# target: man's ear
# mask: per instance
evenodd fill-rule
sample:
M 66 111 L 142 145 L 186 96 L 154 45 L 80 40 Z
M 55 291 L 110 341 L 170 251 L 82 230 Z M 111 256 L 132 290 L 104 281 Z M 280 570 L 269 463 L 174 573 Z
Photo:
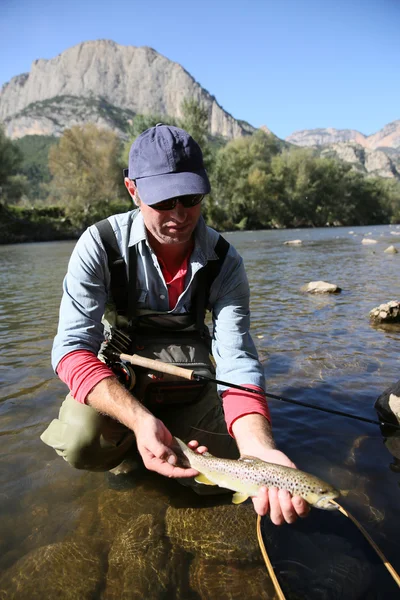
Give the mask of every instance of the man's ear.
M 136 188 L 134 181 L 126 177 L 124 179 L 124 184 L 132 198 L 133 198 L 134 194 L 135 194 Z

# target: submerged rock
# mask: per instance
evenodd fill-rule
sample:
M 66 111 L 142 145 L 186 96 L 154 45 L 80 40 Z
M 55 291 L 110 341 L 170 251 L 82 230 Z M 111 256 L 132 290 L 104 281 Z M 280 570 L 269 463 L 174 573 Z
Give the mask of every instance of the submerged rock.
M 398 251 L 394 245 L 391 245 L 383 251 L 386 253 L 394 254 L 398 253 Z
M 130 520 L 120 534 L 116 536 L 111 548 L 108 559 L 108 568 L 106 588 L 102 597 L 106 600 L 136 600 L 165 597 L 168 586 L 169 579 L 166 567 L 168 560 L 162 526 L 152 515 L 146 514 Z
M 196 558 L 190 568 L 190 582 L 192 589 L 196 591 L 202 600 L 241 600 L 245 597 L 250 598 L 256 598 L 259 600 L 271 600 L 277 596 L 271 580 L 264 565 L 256 566 L 251 566 L 235 565 L 223 563 L 216 563 L 208 559 L 200 558 Z
M 230 504 L 205 508 L 192 508 L 180 509 L 169 507 L 166 514 L 166 531 L 172 544 L 179 546 L 187 551 L 205 558 L 248 563 L 260 562 L 262 560 L 258 544 L 256 532 L 256 517 L 252 504 L 238 506 Z
M 89 552 L 86 545 L 69 542 L 63 542 L 49 545 L 33 550 L 19 560 L 3 574 L 0 580 L 0 598 L 7 600 L 41 600 L 53 598 L 60 600 L 90 600 L 96 597 L 103 578 L 104 567 L 101 558 Z
M 328 283 L 323 281 L 312 281 L 306 285 L 301 288 L 301 290 L 310 293 L 339 293 L 342 291 L 340 287 L 335 284 Z
M 389 301 L 388 303 L 382 304 L 375 308 L 370 311 L 370 319 L 376 322 L 400 322 L 400 302 L 396 301 Z

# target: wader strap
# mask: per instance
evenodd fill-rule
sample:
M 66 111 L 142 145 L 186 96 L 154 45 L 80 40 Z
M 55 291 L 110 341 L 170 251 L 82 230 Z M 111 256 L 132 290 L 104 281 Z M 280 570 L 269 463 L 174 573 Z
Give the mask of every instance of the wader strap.
M 211 286 L 218 275 L 225 259 L 230 246 L 230 244 L 220 235 L 214 250 L 218 257 L 218 259 L 209 261 L 206 266 L 197 273 L 195 282 L 196 314 L 196 324 L 199 331 L 204 330 L 204 322 L 205 312 L 208 305 Z
M 111 280 L 111 294 L 116 308 L 117 314 L 126 316 L 130 322 L 135 314 L 136 306 L 136 285 L 131 282 L 136 282 L 137 245 L 129 247 L 128 262 L 128 277 L 125 261 L 121 255 L 114 231 L 108 219 L 105 219 L 95 224 L 98 230 L 107 254 Z M 205 311 L 208 305 L 211 285 L 219 273 L 228 251 L 230 244 L 220 235 L 215 248 L 218 259 L 209 261 L 205 267 L 199 270 L 195 277 L 194 289 L 196 324 L 199 331 L 203 331 Z M 132 221 L 137 215 L 139 211 L 134 211 Z
M 129 276 L 127 276 L 126 264 L 120 252 L 116 237 L 109 220 L 107 218 L 95 224 L 98 230 L 105 249 L 107 254 L 109 271 L 110 271 L 110 283 L 111 295 L 118 315 L 122 315 L 131 320 L 135 312 L 136 298 L 136 284 L 129 285 L 129 282 L 136 282 L 137 245 L 128 248 L 128 268 Z M 132 216 L 130 226 L 137 215 L 139 211 L 135 211 Z

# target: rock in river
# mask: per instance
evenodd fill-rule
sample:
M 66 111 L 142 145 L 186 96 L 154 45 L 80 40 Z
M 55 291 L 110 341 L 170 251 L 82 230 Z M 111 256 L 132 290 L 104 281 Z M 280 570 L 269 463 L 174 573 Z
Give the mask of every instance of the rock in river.
M 42 600 L 56 598 L 60 600 L 90 600 L 96 597 L 100 581 L 102 580 L 104 566 L 100 558 L 89 552 L 86 545 L 69 542 L 62 542 L 41 547 L 30 552 L 19 560 L 3 574 L 0 580 L 0 598 L 7 600 Z
M 383 251 L 386 253 L 394 254 L 398 253 L 398 251 L 394 245 L 391 245 Z
M 312 281 L 306 285 L 301 288 L 303 292 L 304 291 L 310 293 L 341 293 L 341 288 L 335 284 L 328 283 L 323 281 Z
M 375 308 L 370 311 L 370 317 L 373 321 L 378 322 L 400 322 L 400 302 L 396 301 L 389 301 L 388 303 L 382 304 Z

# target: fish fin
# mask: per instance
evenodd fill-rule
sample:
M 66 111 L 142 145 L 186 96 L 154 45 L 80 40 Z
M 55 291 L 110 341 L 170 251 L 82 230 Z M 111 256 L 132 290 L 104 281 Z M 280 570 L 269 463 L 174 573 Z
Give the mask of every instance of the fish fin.
M 343 496 L 347 496 L 349 494 L 349 490 L 340 490 L 340 494 Z
M 216 484 L 209 480 L 204 474 L 200 473 L 199 475 L 195 477 L 195 481 L 198 483 L 200 483 L 206 485 L 210 485 L 215 486 Z
M 247 494 L 240 492 L 235 492 L 232 497 L 232 503 L 237 504 L 243 503 L 246 499 L 247 501 L 248 496 Z
M 246 455 L 242 455 L 238 460 L 239 461 L 251 463 L 256 460 L 261 460 L 251 456 Z

